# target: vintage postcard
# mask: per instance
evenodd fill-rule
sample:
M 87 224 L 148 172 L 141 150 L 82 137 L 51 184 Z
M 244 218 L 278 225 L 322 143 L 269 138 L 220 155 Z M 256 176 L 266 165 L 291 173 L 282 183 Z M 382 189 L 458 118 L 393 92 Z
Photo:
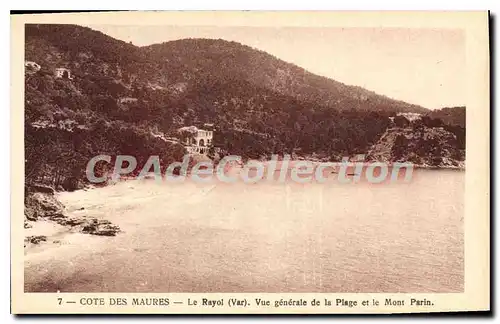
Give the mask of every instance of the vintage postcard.
M 489 41 L 487 12 L 192 12 L 184 11 L 11 15 L 12 207 L 12 313 L 19 314 L 98 313 L 219 314 L 337 314 L 484 311 L 490 310 L 489 163 Z

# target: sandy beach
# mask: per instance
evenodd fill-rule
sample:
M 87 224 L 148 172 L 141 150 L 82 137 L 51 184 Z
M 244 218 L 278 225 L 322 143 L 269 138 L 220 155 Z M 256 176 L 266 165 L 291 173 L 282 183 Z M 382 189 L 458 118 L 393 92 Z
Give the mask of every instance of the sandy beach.
M 91 217 L 109 220 L 123 230 L 115 236 L 108 237 L 61 231 L 51 227 L 47 242 L 27 248 L 25 259 L 25 291 L 126 292 L 284 292 L 454 292 L 463 290 L 463 187 L 455 185 L 463 182 L 463 171 L 420 171 L 411 183 L 375 187 L 370 184 L 338 185 L 257 183 L 252 185 L 242 184 L 157 183 L 152 179 L 122 182 L 106 187 L 57 194 L 66 207 L 68 216 Z

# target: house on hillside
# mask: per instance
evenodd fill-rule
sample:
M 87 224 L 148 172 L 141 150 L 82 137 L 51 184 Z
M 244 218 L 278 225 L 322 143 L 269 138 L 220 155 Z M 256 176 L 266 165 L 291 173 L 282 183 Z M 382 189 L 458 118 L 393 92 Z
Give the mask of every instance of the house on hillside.
M 138 102 L 138 99 L 137 98 L 129 97 L 121 97 L 123 98 L 118 98 L 117 102 L 121 104 L 131 103 L 135 102 Z
M 201 129 L 194 126 L 188 126 L 177 129 L 180 136 L 180 141 L 186 148 L 189 153 L 208 154 L 209 149 L 213 146 L 213 124 L 206 124 L 203 126 L 207 129 Z
M 410 112 L 406 113 L 398 113 L 397 116 L 401 116 L 406 118 L 408 121 L 412 122 L 416 120 L 421 119 L 421 114 L 419 113 L 413 113 Z
M 66 68 L 56 68 L 54 71 L 54 76 L 57 78 L 62 78 L 71 80 L 73 79 L 73 75 L 72 75 L 70 70 Z
M 41 67 L 38 63 L 31 61 L 25 61 L 25 72 L 29 74 L 34 74 L 38 72 L 41 68 Z

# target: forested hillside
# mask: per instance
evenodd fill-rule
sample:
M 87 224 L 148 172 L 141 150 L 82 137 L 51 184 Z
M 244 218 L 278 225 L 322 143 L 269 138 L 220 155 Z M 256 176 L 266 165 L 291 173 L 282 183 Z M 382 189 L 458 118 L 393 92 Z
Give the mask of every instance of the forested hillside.
M 426 116 L 436 119 L 441 119 L 445 124 L 453 126 L 457 126 L 465 129 L 466 123 L 466 109 L 463 105 L 462 107 L 447 107 L 440 109 L 429 111 Z
M 239 154 L 247 158 L 259 158 L 274 153 L 316 154 L 326 159 L 336 160 L 343 156 L 366 153 L 382 136 L 390 123 L 389 118 L 399 112 L 429 113 L 427 109 L 385 97 L 359 87 L 346 85 L 308 72 L 301 68 L 278 59 L 266 53 L 235 42 L 206 39 L 186 39 L 140 48 L 87 28 L 73 25 L 26 25 L 25 59 L 41 65 L 40 71 L 26 73 L 25 90 L 26 177 L 29 181 L 60 185 L 68 189 L 78 187 L 79 179 L 83 179 L 83 168 L 91 157 L 100 154 L 133 154 L 139 159 L 139 166 L 150 155 L 161 155 L 163 164 L 180 160 L 185 151 L 181 145 L 164 140 L 159 134 L 174 136 L 178 127 L 211 123 L 215 125 L 214 144 L 226 153 Z M 53 74 L 56 68 L 68 68 L 73 78 L 58 78 Z

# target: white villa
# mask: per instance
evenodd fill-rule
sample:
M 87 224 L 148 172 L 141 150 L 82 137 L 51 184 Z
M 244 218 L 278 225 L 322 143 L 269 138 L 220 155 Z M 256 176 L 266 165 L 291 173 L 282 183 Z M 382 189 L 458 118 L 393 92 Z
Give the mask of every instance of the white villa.
M 420 113 L 413 113 L 409 112 L 411 113 L 398 113 L 397 116 L 402 116 L 406 118 L 407 120 L 411 122 L 417 120 L 422 118 L 420 117 L 422 117 Z
M 26 73 L 30 74 L 34 74 L 40 70 L 41 68 L 41 67 L 38 63 L 31 61 L 25 61 L 25 69 Z
M 210 130 L 200 129 L 195 126 L 188 126 L 178 129 L 180 136 L 180 141 L 186 148 L 189 153 L 207 154 L 209 149 L 213 146 L 213 130 L 211 130 L 213 126 L 212 124 L 205 124 L 206 127 L 211 129 Z
M 63 78 L 72 80 L 73 78 L 73 77 L 70 70 L 66 68 L 56 68 L 54 71 L 54 76 L 57 78 Z

